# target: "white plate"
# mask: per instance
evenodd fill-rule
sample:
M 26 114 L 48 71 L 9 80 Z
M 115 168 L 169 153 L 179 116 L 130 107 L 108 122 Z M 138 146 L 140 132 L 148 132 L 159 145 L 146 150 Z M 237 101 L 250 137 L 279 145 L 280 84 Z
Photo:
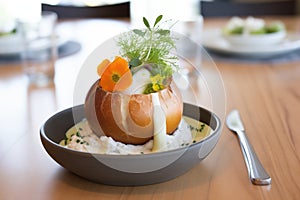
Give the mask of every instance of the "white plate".
M 251 47 L 252 46 L 256 45 L 257 46 L 261 46 L 272 45 L 277 44 L 283 41 L 283 40 L 286 36 L 286 32 L 284 31 L 278 31 L 280 32 L 265 34 L 261 34 L 253 35 L 249 34 L 241 35 L 229 35 L 223 34 L 223 38 L 225 39 L 229 42 L 234 45 Z
M 4 36 L 0 37 L 0 55 L 5 56 L 13 55 L 21 53 L 23 49 L 21 43 L 22 45 L 21 36 L 18 34 L 11 34 L 13 35 Z M 45 40 L 40 40 L 43 41 L 38 44 L 36 44 L 35 48 L 45 49 L 50 47 L 50 43 L 49 42 L 45 42 Z M 60 46 L 66 42 L 66 40 L 65 40 L 60 37 L 58 37 L 57 40 L 57 46 Z
M 227 41 L 222 35 L 221 29 L 206 29 L 203 33 L 202 43 L 204 47 L 210 50 L 221 53 L 237 55 L 243 56 L 268 57 L 289 52 L 300 48 L 300 35 L 295 33 L 289 32 L 287 33 L 285 38 L 280 42 L 276 44 L 253 46 L 234 45 Z

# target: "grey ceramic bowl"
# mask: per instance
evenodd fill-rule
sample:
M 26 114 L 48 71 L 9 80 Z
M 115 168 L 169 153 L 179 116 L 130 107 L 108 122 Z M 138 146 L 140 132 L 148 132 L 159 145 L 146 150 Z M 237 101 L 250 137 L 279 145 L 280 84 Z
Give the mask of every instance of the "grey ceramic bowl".
M 162 182 L 172 179 L 185 173 L 206 157 L 212 150 L 215 146 L 221 134 L 221 123 L 219 118 L 213 113 L 203 108 L 184 103 L 184 115 L 198 120 L 210 125 L 213 131 L 210 135 L 199 142 L 186 147 L 181 148 L 164 152 L 140 155 L 112 155 L 94 154 L 76 151 L 63 147 L 58 144 L 65 136 L 65 132 L 74 124 L 74 112 L 76 115 L 77 120 L 84 118 L 84 107 L 82 105 L 67 109 L 56 114 L 48 119 L 42 126 L 40 130 L 41 141 L 48 154 L 58 163 L 66 169 L 82 177 L 95 182 L 111 185 L 128 186 L 144 185 Z

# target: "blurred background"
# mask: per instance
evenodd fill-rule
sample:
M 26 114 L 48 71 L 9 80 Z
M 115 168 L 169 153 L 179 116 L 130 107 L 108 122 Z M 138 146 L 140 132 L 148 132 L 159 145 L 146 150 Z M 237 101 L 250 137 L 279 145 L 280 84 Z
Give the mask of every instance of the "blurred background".
M 185 5 L 191 2 L 198 2 L 198 3 L 205 15 L 230 15 L 235 13 L 245 15 L 253 13 L 256 14 L 255 10 L 257 9 L 260 10 L 257 14 L 264 14 L 270 12 L 269 10 L 277 10 L 275 11 L 271 11 L 275 14 L 279 12 L 282 13 L 291 13 L 292 10 L 295 14 L 299 14 L 300 11 L 299 0 L 189 0 L 187 1 L 181 0 L 171 2 L 183 2 Z M 158 5 L 168 1 L 155 1 L 127 0 L 42 0 L 43 5 L 43 9 L 51 9 L 49 10 L 62 9 L 58 7 L 63 7 L 67 10 L 67 7 L 92 7 L 105 6 L 110 7 L 113 5 L 119 4 L 119 11 L 121 11 L 120 15 L 125 13 L 123 8 L 129 7 L 130 2 L 135 4 L 137 2 L 141 2 L 148 3 L 154 2 L 158 4 Z M 179 4 L 177 3 L 172 4 L 172 9 L 176 9 L 179 8 Z M 268 6 L 268 9 L 267 9 L 263 6 Z M 185 12 L 185 16 L 189 13 Z M 238 7 L 239 11 L 236 11 Z M 67 13 L 64 15 L 68 15 Z
M 199 9 L 200 13 L 204 16 L 221 16 L 244 15 L 264 15 L 268 14 L 272 15 L 293 14 L 300 14 L 300 0 L 178 0 L 176 1 L 172 1 L 172 10 L 184 10 L 183 8 L 187 5 L 193 5 L 195 9 Z M 108 9 L 118 8 L 118 12 L 120 16 L 129 16 L 131 12 L 128 12 L 130 7 L 130 3 L 136 5 L 138 2 L 141 7 L 143 3 L 144 4 L 149 4 L 147 9 L 153 9 L 150 4 L 158 6 L 163 4 L 169 0 L 160 1 L 152 0 L 153 1 L 145 0 L 84 0 L 42 0 L 43 5 L 43 9 L 48 10 L 53 10 L 72 9 L 68 7 L 105 7 Z M 60 13 L 61 17 L 71 16 L 75 15 L 76 10 L 69 10 L 70 12 L 64 14 Z M 184 16 L 189 15 L 188 11 L 183 13 Z M 169 7 L 165 7 L 165 10 L 171 9 Z M 102 15 L 99 12 L 98 15 Z M 198 6 L 194 5 L 197 4 Z
M 54 11 L 58 13 L 58 18 L 107 17 L 126 17 L 130 16 L 130 4 L 134 5 L 144 6 L 151 11 L 156 10 L 167 3 L 172 3 L 172 7 L 168 6 L 164 7 L 164 11 L 171 10 L 183 10 L 187 6 L 192 5 L 194 9 L 198 10 L 204 17 L 219 16 L 244 15 L 265 15 L 300 14 L 300 0 L 178 0 L 174 1 L 164 0 L 165 1 L 149 0 L 27 0 L 29 1 L 12 0 L 8 1 L 4 0 L 0 0 L 0 21 L 3 25 L 3 21 L 13 15 L 24 18 L 27 15 L 33 15 L 38 11 L 37 3 L 42 3 L 42 10 Z M 184 12 L 177 12 L 177 14 L 181 13 L 183 17 L 191 14 L 187 11 Z

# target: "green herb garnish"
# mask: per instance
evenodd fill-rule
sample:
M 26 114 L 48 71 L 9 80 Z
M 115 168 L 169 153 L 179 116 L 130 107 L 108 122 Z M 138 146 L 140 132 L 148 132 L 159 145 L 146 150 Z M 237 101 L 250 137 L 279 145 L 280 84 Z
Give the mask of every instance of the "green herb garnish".
M 81 138 L 82 137 L 78 131 L 76 132 L 76 136 Z
M 195 127 L 191 125 L 187 124 L 189 125 L 187 125 L 188 127 L 191 131 L 202 132 L 204 130 L 205 126 L 205 124 L 203 123 L 199 126 L 201 127 Z
M 164 89 L 167 84 L 169 84 L 169 80 L 172 75 L 178 68 L 177 62 L 178 58 L 172 54 L 171 56 L 171 51 L 176 48 L 175 42 L 176 38 L 172 36 L 170 30 L 162 28 L 162 24 L 161 21 L 163 17 L 164 16 L 160 15 L 156 19 L 152 27 L 147 19 L 143 16 L 143 22 L 146 28 L 144 29 L 135 29 L 129 32 L 124 33 L 119 37 L 117 42 L 120 47 L 120 52 L 122 56 L 126 57 L 129 61 L 130 69 L 133 74 L 143 67 L 149 70 L 151 74 L 151 82 L 146 88 L 144 92 L 146 94 L 159 91 L 159 90 Z

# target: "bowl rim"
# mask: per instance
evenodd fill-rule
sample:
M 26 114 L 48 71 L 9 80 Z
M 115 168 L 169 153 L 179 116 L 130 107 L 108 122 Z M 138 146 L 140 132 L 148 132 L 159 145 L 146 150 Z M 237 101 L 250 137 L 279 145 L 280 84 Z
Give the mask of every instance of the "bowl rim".
M 65 113 L 72 112 L 73 112 L 73 109 L 83 109 L 84 104 L 77 105 L 60 111 L 52 115 L 43 122 L 40 128 L 40 135 L 41 139 L 45 139 L 46 140 L 52 145 L 56 147 L 77 155 L 87 157 L 95 157 L 100 156 L 104 158 L 109 158 L 124 159 L 130 157 L 130 158 L 149 157 L 147 158 L 153 157 L 157 157 L 161 156 L 165 154 L 175 153 L 178 151 L 185 151 L 196 146 L 200 145 L 214 136 L 221 131 L 222 126 L 220 118 L 214 113 L 205 108 L 204 108 L 200 106 L 184 102 L 183 104 L 186 105 L 194 106 L 205 111 L 206 112 L 210 113 L 213 118 L 215 119 L 216 123 L 216 128 L 207 136 L 198 142 L 189 144 L 189 145 L 170 150 L 152 153 L 142 154 L 125 154 L 127 155 L 119 154 L 109 154 L 93 153 L 85 152 L 68 148 L 65 147 L 55 142 L 48 137 L 47 136 L 45 131 L 45 127 L 48 122 L 56 117 Z M 75 123 L 71 126 L 75 125 Z

